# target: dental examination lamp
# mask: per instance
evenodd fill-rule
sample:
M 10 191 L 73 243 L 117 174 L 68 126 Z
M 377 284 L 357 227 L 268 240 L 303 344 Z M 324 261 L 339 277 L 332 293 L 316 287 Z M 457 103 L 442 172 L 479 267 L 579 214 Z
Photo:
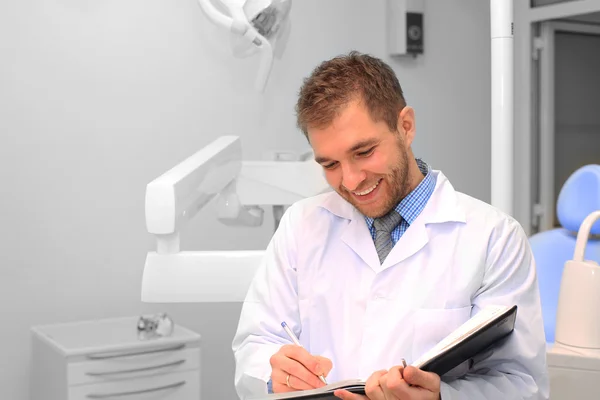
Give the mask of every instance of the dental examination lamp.
M 240 138 L 236 136 L 222 136 L 149 183 L 146 189 L 145 206 L 146 224 L 148 232 L 156 236 L 157 251 L 148 252 L 142 279 L 142 302 L 242 302 L 264 254 L 264 250 L 216 251 L 180 251 L 180 234 L 183 227 L 190 223 L 201 209 L 214 202 L 217 208 L 216 217 L 220 222 L 228 226 L 245 226 L 256 227 L 262 225 L 264 214 L 260 206 L 288 206 L 301 199 L 327 191 L 329 187 L 320 166 L 306 155 L 301 156 L 299 161 L 242 161 L 242 152 Z
M 210 0 L 198 0 L 199 5 L 207 17 L 215 24 L 234 35 L 232 43 L 233 52 L 236 57 L 245 57 L 260 53 L 261 59 L 255 85 L 257 91 L 264 92 L 272 67 L 274 56 L 281 57 L 285 48 L 290 29 L 290 23 L 288 18 L 291 7 L 291 0 L 221 0 L 220 2 L 227 10 L 229 15 L 221 13 Z

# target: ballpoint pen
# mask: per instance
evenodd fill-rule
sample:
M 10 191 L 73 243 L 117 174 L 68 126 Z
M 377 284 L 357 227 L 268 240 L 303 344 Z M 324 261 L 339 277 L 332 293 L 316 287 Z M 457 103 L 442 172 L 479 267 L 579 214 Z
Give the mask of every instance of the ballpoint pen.
M 296 336 L 286 323 L 285 321 L 281 323 L 281 325 L 293 342 L 297 345 L 301 347 L 303 347 Z M 319 377 L 322 382 L 327 385 L 327 382 L 322 374 Z
M 402 363 L 404 368 L 408 367 L 407 366 L 406 362 L 404 358 L 402 358 Z M 408 384 L 409 387 L 412 387 L 412 384 Z

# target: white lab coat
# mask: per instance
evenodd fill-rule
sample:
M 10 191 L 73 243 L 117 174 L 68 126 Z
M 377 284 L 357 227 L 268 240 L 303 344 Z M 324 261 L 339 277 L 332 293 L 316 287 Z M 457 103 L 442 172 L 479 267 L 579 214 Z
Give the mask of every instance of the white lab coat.
M 310 353 L 330 358 L 334 364 L 327 382 L 356 378 L 367 379 L 373 372 L 400 364 L 403 357 L 409 364 L 486 305 L 519 305 L 515 330 L 508 340 L 489 357 L 476 363 L 468 372 L 465 364 L 442 379 L 441 391 L 442 399 L 546 399 L 549 395 L 545 343 L 535 266 L 526 235 L 517 222 L 489 205 L 456 191 L 441 171 L 432 170 L 437 176 L 436 187 L 423 211 L 404 234 L 381 266 L 363 215 L 336 193 L 332 192 L 299 201 L 288 209 L 270 243 L 245 300 L 233 346 L 236 364 L 235 385 L 241 399 L 266 393 L 271 369 L 269 359 L 282 345 L 292 343 L 280 325 L 284 320 L 299 337 L 301 343 Z

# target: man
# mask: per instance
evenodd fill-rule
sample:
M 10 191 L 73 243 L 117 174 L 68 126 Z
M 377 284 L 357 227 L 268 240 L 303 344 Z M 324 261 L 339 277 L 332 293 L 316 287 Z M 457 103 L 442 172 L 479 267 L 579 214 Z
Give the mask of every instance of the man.
M 352 52 L 320 64 L 301 88 L 297 106 L 298 124 L 306 136 L 333 191 L 297 202 L 287 210 L 267 249 L 265 257 L 248 292 L 233 345 L 236 362 L 235 386 L 241 398 L 271 391 L 276 393 L 322 387 L 321 373 L 329 383 L 352 378 L 367 379 L 366 397 L 339 390 L 334 395 L 346 400 L 435 399 L 547 399 L 549 386 L 546 370 L 545 344 L 535 266 L 525 233 L 513 218 L 482 202 L 454 190 L 446 176 L 414 157 L 411 146 L 416 134 L 414 110 L 405 103 L 400 84 L 391 68 L 375 57 Z M 442 377 L 402 364 L 403 358 L 409 364 L 487 305 L 515 305 L 519 306 L 514 333 L 494 351 L 465 363 Z M 302 346 L 294 345 L 280 324 L 284 321 L 296 333 Z

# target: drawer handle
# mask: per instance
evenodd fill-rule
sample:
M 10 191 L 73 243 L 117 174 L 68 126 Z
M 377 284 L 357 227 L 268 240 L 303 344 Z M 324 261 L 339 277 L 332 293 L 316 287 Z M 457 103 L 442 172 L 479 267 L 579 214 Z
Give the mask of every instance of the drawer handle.
M 180 350 L 185 347 L 185 344 L 181 344 L 175 346 L 158 349 L 150 350 L 146 350 L 138 352 L 122 353 L 107 353 L 92 355 L 87 355 L 87 358 L 96 360 L 101 359 L 119 358 L 122 357 L 132 356 L 148 354 L 163 352 Z
M 93 399 L 102 399 L 114 397 L 134 395 L 145 393 L 160 391 L 178 387 L 183 386 L 187 381 L 181 381 L 176 383 L 159 387 L 139 390 L 127 392 L 111 393 L 101 394 L 89 394 L 85 397 Z
M 139 372 L 160 369 L 178 365 L 185 363 L 185 360 L 180 360 L 174 362 L 153 366 L 139 368 L 124 370 L 104 372 L 87 372 L 86 375 L 93 376 L 100 376 L 115 375 L 129 373 Z

